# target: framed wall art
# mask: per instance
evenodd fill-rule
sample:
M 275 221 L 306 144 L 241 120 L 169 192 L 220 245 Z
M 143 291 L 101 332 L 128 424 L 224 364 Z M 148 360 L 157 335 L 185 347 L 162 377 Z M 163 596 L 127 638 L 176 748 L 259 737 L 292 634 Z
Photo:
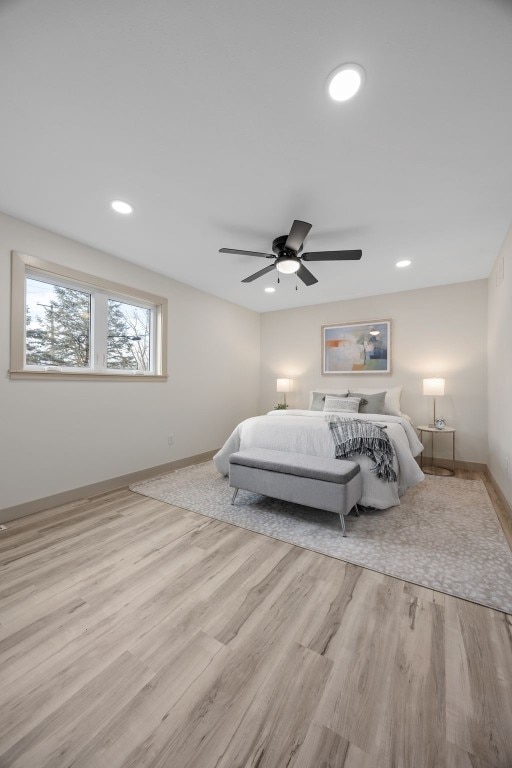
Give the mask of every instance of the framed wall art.
M 322 326 L 322 375 L 351 374 L 391 374 L 391 320 L 381 320 L 379 321 L 351 323 Z

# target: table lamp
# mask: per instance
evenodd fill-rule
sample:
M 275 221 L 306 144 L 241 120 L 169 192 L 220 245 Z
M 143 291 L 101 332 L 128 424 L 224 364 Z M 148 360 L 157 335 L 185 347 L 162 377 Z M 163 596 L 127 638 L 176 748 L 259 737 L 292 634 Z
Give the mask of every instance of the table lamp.
M 286 393 L 291 392 L 292 380 L 288 378 L 278 378 L 276 384 L 276 392 L 284 394 L 284 407 L 287 408 L 286 399 Z
M 443 396 L 445 393 L 445 378 L 428 378 L 423 380 L 423 393 L 424 395 L 433 397 L 433 423 L 428 426 L 435 427 L 436 415 L 436 407 L 435 400 L 436 396 Z

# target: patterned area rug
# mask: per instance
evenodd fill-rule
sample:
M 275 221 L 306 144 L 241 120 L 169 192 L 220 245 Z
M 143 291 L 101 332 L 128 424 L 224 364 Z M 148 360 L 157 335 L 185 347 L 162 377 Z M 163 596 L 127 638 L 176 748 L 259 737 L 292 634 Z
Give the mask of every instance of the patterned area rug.
M 290 543 L 426 587 L 512 613 L 512 555 L 482 481 L 430 476 L 403 496 L 400 505 L 383 511 L 362 511 L 359 518 L 351 515 L 346 518 L 348 537 L 342 538 L 339 516 L 241 490 L 233 507 L 230 502 L 232 494 L 227 478 L 219 475 L 212 461 L 180 470 L 130 486 L 131 491 Z

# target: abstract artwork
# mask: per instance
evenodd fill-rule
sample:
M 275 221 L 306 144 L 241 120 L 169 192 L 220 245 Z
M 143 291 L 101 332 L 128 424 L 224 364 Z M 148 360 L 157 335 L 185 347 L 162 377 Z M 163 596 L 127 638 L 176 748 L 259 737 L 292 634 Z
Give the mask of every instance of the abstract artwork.
M 381 374 L 391 373 L 391 320 L 383 320 L 382 321 L 366 322 L 322 326 L 322 374 Z

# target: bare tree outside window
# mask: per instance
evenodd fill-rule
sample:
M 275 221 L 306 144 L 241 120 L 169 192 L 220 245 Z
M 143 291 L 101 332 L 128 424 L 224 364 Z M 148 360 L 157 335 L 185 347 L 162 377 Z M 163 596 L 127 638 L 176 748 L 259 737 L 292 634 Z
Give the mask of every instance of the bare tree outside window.
M 107 368 L 116 368 L 149 371 L 151 360 L 151 313 L 149 309 L 110 299 L 108 303 L 108 329 L 107 352 Z

